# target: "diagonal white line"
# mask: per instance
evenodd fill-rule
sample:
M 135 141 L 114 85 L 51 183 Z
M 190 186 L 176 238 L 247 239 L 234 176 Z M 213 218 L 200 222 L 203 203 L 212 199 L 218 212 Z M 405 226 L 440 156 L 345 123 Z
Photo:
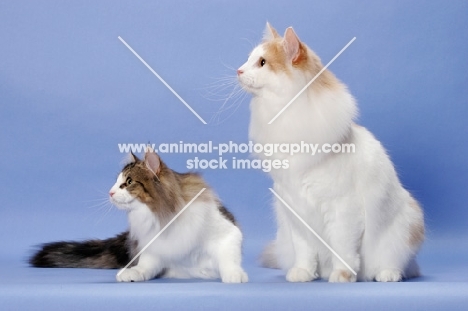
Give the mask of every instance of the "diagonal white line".
M 135 56 L 153 73 L 170 91 L 188 108 L 202 123 L 206 125 L 207 124 L 202 117 L 195 112 L 195 111 L 170 85 L 157 73 L 140 57 L 138 53 L 137 53 L 128 45 L 124 39 L 119 36 L 118 38 Z
M 124 268 L 119 271 L 117 275 L 119 276 L 126 269 L 146 250 L 165 230 L 185 211 L 202 193 L 206 190 L 206 188 L 202 188 L 199 192 L 191 201 L 187 203 L 187 205 L 175 215 L 173 219 L 166 224 L 158 233 L 155 237 L 150 240 L 142 250 L 137 254 L 134 257 Z
M 268 189 L 287 207 L 304 225 L 320 240 L 320 241 L 349 269 L 354 275 L 357 275 L 357 273 L 339 256 L 322 238 L 304 221 L 287 203 L 271 188 Z
M 354 38 L 350 40 L 346 46 L 342 48 L 340 52 L 333 57 L 326 65 L 325 67 L 321 69 L 319 73 L 310 81 L 284 106 L 268 124 L 272 124 L 292 103 L 317 79 L 341 54 L 353 43 L 356 38 L 355 36 Z

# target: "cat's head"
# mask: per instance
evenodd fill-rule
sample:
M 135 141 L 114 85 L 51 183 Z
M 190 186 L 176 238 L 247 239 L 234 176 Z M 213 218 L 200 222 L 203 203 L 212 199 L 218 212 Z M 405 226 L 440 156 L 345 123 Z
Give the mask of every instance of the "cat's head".
M 178 185 L 175 181 L 176 176 L 173 171 L 164 164 L 158 155 L 151 148 L 147 148 L 143 161 L 132 153 L 130 162 L 123 169 L 119 175 L 116 182 L 110 190 L 109 194 L 111 202 L 119 208 L 128 211 L 135 210 L 141 208 L 149 208 L 161 217 L 167 217 L 174 212 L 179 203 L 177 194 L 178 190 Z
M 247 61 L 237 71 L 238 79 L 242 87 L 247 91 L 255 95 L 259 95 L 262 91 L 280 92 L 286 89 L 290 86 L 299 85 L 304 81 L 303 85 L 316 75 L 323 67 L 318 56 L 303 43 L 297 36 L 292 27 L 287 28 L 282 38 L 276 30 L 267 22 L 262 43 L 255 48 L 251 53 Z

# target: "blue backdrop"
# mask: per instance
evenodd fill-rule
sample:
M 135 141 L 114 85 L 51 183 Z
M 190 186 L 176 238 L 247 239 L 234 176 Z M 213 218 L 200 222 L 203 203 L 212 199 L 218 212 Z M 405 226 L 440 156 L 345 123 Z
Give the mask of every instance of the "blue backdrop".
M 4 1 L 0 3 L 0 141 L 1 203 L 0 216 L 1 260 L 18 266 L 21 284 L 49 282 L 46 274 L 31 281 L 27 276 L 43 270 L 26 268 L 24 261 L 33 245 L 54 240 L 108 237 L 127 228 L 125 214 L 103 203 L 121 167 L 124 156 L 118 149 L 118 143 L 205 142 L 248 141 L 249 97 L 233 103 L 234 107 L 222 115 L 225 121 L 202 124 L 118 39 L 119 35 L 207 121 L 215 117 L 222 104 L 211 92 L 225 96 L 229 93 L 222 86 L 224 76 L 235 77 L 235 69 L 243 64 L 252 48 L 259 42 L 267 20 L 282 33 L 286 27 L 293 26 L 298 34 L 326 63 L 354 36 L 358 39 L 329 67 L 349 88 L 358 101 L 360 109 L 359 123 L 370 129 L 389 151 L 404 185 L 420 200 L 425 210 L 428 234 L 426 267 L 442 265 L 447 258 L 457 258 L 466 263 L 467 252 L 452 256 L 449 252 L 465 250 L 467 231 L 467 164 L 468 148 L 466 143 L 468 108 L 468 1 L 280 1 L 163 1 L 139 3 L 128 1 Z M 257 170 L 203 170 L 203 175 L 238 219 L 245 233 L 246 254 L 253 271 L 260 245 L 274 236 L 274 216 L 270 206 L 272 194 L 267 190 L 272 183 L 267 174 Z M 186 160 L 195 155 L 169 154 L 162 157 L 176 171 L 186 171 Z M 4 298 L 10 303 L 19 303 L 18 294 L 8 292 Z M 57 270 L 59 280 L 70 279 L 69 270 Z M 284 282 L 280 272 L 276 272 L 272 282 Z M 260 274 L 273 272 L 259 270 L 258 280 L 264 280 Z M 113 271 L 104 277 L 113 282 Z M 14 271 L 4 265 L 4 273 Z M 447 247 L 437 252 L 437 245 Z

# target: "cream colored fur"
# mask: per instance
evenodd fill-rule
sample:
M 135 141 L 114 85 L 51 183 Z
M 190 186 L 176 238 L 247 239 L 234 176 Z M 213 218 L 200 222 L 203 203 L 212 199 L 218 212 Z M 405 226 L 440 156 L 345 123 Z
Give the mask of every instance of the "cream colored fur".
M 277 200 L 274 205 L 278 226 L 276 239 L 266 250 L 264 260 L 266 265 L 279 267 L 285 271 L 287 280 L 293 282 L 305 282 L 321 277 L 333 282 L 346 282 L 359 280 L 396 281 L 419 275 L 419 270 L 414 258 L 424 238 L 424 223 L 422 210 L 407 190 L 402 187 L 389 156 L 378 140 L 365 128 L 356 124 L 357 107 L 354 99 L 345 86 L 327 70 L 281 115 L 271 125 L 267 124 L 318 72 L 323 67 L 315 53 L 299 40 L 292 28 L 288 28 L 282 39 L 271 26 L 267 25 L 263 42 L 253 50 L 248 59 L 238 70 L 238 78 L 242 87 L 252 94 L 249 136 L 256 143 L 298 143 L 302 141 L 318 144 L 346 143 L 355 145 L 355 153 L 320 153 L 314 156 L 307 154 L 274 154 L 271 158 L 288 159 L 290 166 L 288 170 L 272 170 L 271 175 L 274 181 L 274 189 L 357 273 L 357 278 L 289 211 Z

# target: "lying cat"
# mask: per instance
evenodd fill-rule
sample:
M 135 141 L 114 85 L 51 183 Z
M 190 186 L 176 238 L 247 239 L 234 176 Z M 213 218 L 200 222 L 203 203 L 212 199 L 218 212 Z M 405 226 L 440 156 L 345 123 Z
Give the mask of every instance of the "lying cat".
M 312 143 L 321 146 L 325 144 L 355 144 L 355 153 L 326 153 L 289 155 L 285 153 L 274 154 L 271 158 L 289 161 L 289 169 L 271 170 L 274 183 L 274 191 L 304 219 L 331 247 L 352 270 L 328 250 L 278 199 L 275 205 L 278 227 L 276 240 L 266 248 L 263 257 L 263 265 L 284 269 L 288 282 L 305 282 L 321 277 L 333 282 L 347 282 L 359 280 L 396 281 L 420 275 L 415 256 L 424 238 L 424 226 L 423 213 L 416 200 L 402 187 L 391 161 L 379 141 L 365 128 L 354 123 L 357 110 L 355 101 L 345 86 L 327 69 L 280 115 L 274 119 L 287 103 L 322 70 L 323 66 L 316 54 L 300 41 L 292 28 L 287 28 L 283 38 L 267 23 L 263 42 L 252 51 L 246 63 L 237 70 L 239 82 L 246 91 L 252 94 L 249 136 L 254 143 Z
M 117 280 L 123 282 L 144 281 L 157 277 L 180 278 L 204 278 L 211 279 L 220 277 L 223 282 L 232 283 L 248 282 L 248 276 L 241 267 L 241 252 L 242 234 L 232 214 L 222 205 L 213 192 L 199 175 L 192 173 L 180 174 L 167 167 L 156 153 L 148 149 L 142 162 L 133 153 L 131 162 L 125 166 L 109 193 L 111 202 L 119 208 L 127 212 L 129 223 L 129 231 L 107 240 L 93 240 L 82 242 L 56 242 L 47 244 L 29 260 L 32 266 L 39 267 L 115 268 L 122 268 L 155 237 L 166 224 L 204 188 L 205 189 L 160 236 L 156 238 L 140 256 L 136 265 L 120 271 L 117 275 Z

